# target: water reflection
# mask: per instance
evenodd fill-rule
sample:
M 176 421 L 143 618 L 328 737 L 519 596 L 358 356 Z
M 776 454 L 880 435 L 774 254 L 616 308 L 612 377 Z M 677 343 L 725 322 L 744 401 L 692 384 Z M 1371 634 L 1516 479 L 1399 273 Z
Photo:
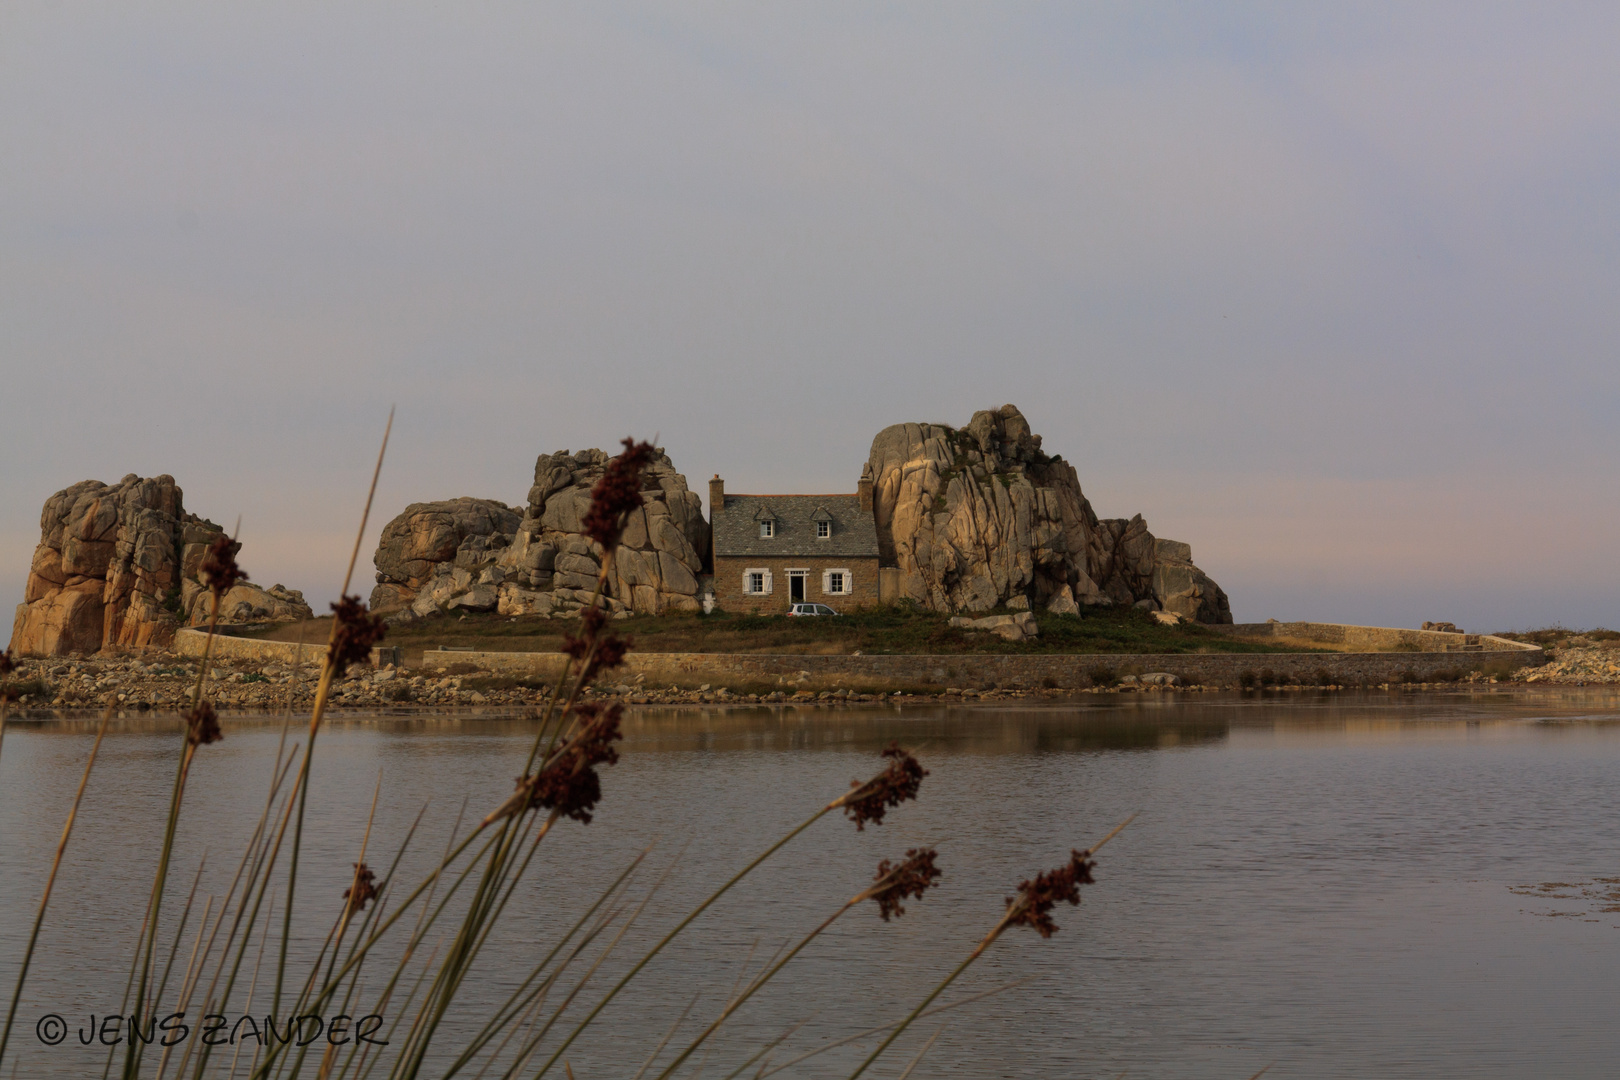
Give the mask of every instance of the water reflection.
M 1574 690 L 1530 695 L 1145 695 L 972 707 L 634 709 L 627 718 L 624 760 L 610 772 L 598 822 L 559 831 L 465 998 L 468 1016 L 499 996 L 558 920 L 643 849 L 672 871 L 645 923 L 650 936 L 803 815 L 868 771 L 891 738 L 919 748 L 932 772 L 920 802 L 865 833 L 828 818 L 684 937 L 615 1012 L 612 1025 L 571 1059 L 578 1075 L 627 1075 L 699 991 L 697 1015 L 712 1016 L 752 948 L 767 954 L 867 881 L 877 860 L 920 843 L 938 843 L 947 875 L 943 887 L 895 924 L 853 917 L 800 960 L 792 980 L 749 1006 L 716 1065 L 810 1017 L 794 1046 L 815 1046 L 904 1010 L 979 936 L 1011 886 L 1136 810 L 1143 816 L 1110 848 L 1081 910 L 1060 912 L 1057 938 L 1010 937 L 961 990 L 966 996 L 1020 977 L 1033 980 L 1018 995 L 983 1000 L 954 1018 L 925 1065 L 938 1076 L 1247 1075 L 1275 1060 L 1270 1076 L 1449 1075 L 1608 1076 L 1620 1054 L 1613 973 L 1620 960 L 1620 917 L 1579 891 L 1620 866 L 1620 725 L 1612 692 Z M 317 944 L 348 875 L 379 774 L 384 778 L 373 845 L 389 852 L 427 801 L 424 848 L 442 844 L 463 804 L 474 816 L 506 796 L 534 725 L 506 713 L 339 717 L 324 732 L 310 802 L 307 938 Z M 179 727 L 150 715 L 119 721 L 85 803 L 82 843 L 71 851 L 24 1015 L 114 1007 L 167 793 Z M 84 718 L 14 725 L 0 760 L 0 985 L 7 985 L 95 724 Z M 264 800 L 264 767 L 281 733 L 277 719 L 227 720 L 227 737 L 200 762 L 183 824 L 181 882 L 210 851 L 201 889 L 219 891 Z M 28 1045 L 19 1076 L 85 1076 L 87 1057 Z M 846 1076 L 852 1062 L 833 1053 L 793 1075 Z
M 629 708 L 622 723 L 626 739 L 639 750 L 877 749 L 892 739 L 925 740 L 942 749 L 976 753 L 1083 752 L 1200 744 L 1228 737 L 1235 729 L 1357 734 L 1381 731 L 1409 735 L 1422 729 L 1489 724 L 1620 724 L 1620 689 L 1539 686 L 1532 691 L 1463 690 L 1404 695 L 1347 691 L 1119 694 L 1050 702 L 955 705 L 933 703 L 849 706 L 727 705 Z M 505 737 L 534 730 L 531 710 L 470 708 L 432 711 L 401 708 L 332 714 L 327 725 L 334 730 L 356 727 L 396 735 L 423 733 Z M 12 718 L 18 729 L 82 734 L 99 723 L 100 715 L 84 711 L 37 711 Z M 178 714 L 129 711 L 114 714 L 115 731 L 169 733 L 182 730 Z M 231 713 L 225 722 L 239 727 L 277 729 L 289 719 L 280 715 Z M 306 718 L 292 718 L 289 729 L 296 738 Z

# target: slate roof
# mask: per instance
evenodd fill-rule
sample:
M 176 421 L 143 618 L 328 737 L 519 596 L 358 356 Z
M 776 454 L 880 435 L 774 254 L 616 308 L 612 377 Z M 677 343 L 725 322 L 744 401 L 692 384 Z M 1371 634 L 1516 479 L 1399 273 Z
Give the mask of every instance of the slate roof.
M 723 507 L 713 510 L 712 523 L 715 557 L 842 557 L 877 558 L 880 552 L 872 512 L 862 510 L 859 495 L 725 495 Z M 768 516 L 775 521 L 775 536 L 769 540 L 759 537 L 759 522 Z M 831 518 L 831 537 L 817 539 L 815 522 Z

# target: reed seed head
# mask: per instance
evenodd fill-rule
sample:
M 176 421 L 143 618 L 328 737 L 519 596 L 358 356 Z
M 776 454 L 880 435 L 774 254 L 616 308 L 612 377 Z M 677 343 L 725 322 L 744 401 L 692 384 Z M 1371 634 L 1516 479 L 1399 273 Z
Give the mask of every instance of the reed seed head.
M 222 595 L 240 582 L 248 580 L 249 576 L 237 563 L 236 555 L 241 545 L 222 532 L 211 542 L 200 567 L 200 578 L 217 596 Z
M 892 742 L 881 754 L 888 762 L 883 772 L 863 784 L 859 781 L 852 782 L 852 791 L 842 798 L 842 804 L 846 815 L 855 822 L 858 831 L 863 831 L 866 821 L 880 826 L 887 810 L 917 797 L 921 781 L 928 773 L 911 754 L 902 749 L 897 742 Z
M 363 911 L 367 904 L 376 898 L 378 891 L 375 885 L 375 874 L 364 862 L 357 864 L 353 864 L 356 871 L 353 883 L 343 891 L 343 897 L 347 902 L 347 910 L 351 915 Z
M 901 902 L 908 897 L 918 899 L 937 882 L 942 873 L 936 866 L 937 853 L 933 848 L 908 849 L 904 861 L 893 867 L 887 859 L 880 862 L 874 879 L 876 884 L 870 894 L 877 904 L 883 921 L 903 915 L 905 910 Z
M 11 673 L 15 668 L 15 664 L 8 650 L 0 650 L 0 675 L 6 675 Z
M 558 811 L 560 815 L 588 824 L 592 821 L 592 811 L 601 797 L 600 779 L 595 766 L 615 764 L 619 759 L 615 744 L 621 737 L 622 706 L 617 703 L 605 706 L 593 702 L 577 705 L 573 711 L 580 724 L 578 733 L 546 762 L 535 776 L 518 778 L 518 791 L 527 795 L 519 804 L 519 809 L 534 806 Z
M 605 472 L 593 489 L 591 506 L 582 523 L 583 532 L 602 546 L 605 551 L 610 551 L 618 545 L 624 527 L 626 514 L 642 505 L 641 474 L 657 452 L 651 444 L 627 438 L 623 440 L 624 451 L 609 461 Z
M 382 617 L 371 615 L 358 595 L 344 595 L 339 603 L 330 604 L 336 618 L 337 627 L 331 650 L 335 677 L 342 677 L 350 664 L 368 661 L 373 647 L 386 636 L 386 626 Z
M 201 700 L 186 714 L 187 730 L 187 741 L 192 746 L 206 745 L 218 741 L 223 737 L 217 713 L 211 703 L 206 700 Z
M 598 607 L 590 607 L 581 612 L 582 629 L 579 635 L 565 635 L 561 651 L 576 660 L 591 659 L 579 677 L 580 684 L 588 684 L 599 672 L 618 667 L 631 646 L 631 641 L 603 631 L 607 621 L 607 615 Z
M 1018 897 L 1008 898 L 1007 926 L 1025 925 L 1033 928 L 1044 938 L 1049 938 L 1058 928 L 1050 917 L 1050 912 L 1057 902 L 1064 901 L 1072 905 L 1080 904 L 1079 885 L 1093 883 L 1091 872 L 1095 865 L 1088 851 L 1071 851 L 1071 861 L 1064 866 L 1039 874 L 1032 880 L 1027 880 L 1017 885 Z

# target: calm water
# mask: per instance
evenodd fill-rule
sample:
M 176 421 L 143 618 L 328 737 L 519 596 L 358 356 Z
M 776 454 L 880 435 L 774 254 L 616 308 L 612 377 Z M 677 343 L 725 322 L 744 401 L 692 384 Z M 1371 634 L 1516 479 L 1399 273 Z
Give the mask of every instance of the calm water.
M 594 824 L 560 829 L 548 841 L 467 990 L 459 1023 L 505 994 L 537 953 L 634 854 L 651 846 L 646 885 L 670 873 L 624 947 L 647 941 L 749 857 L 874 766 L 887 739 L 918 746 L 931 774 L 920 799 L 862 834 L 841 819 L 826 818 L 696 923 L 568 1054 L 578 1077 L 630 1076 L 696 996 L 687 1027 L 712 1016 L 746 964 L 757 964 L 869 881 L 877 861 L 924 842 L 939 846 L 944 885 L 887 925 L 871 909 L 850 913 L 744 1010 L 705 1063 L 704 1075 L 720 1076 L 794 1024 L 775 1062 L 903 1014 L 994 922 L 1012 886 L 1139 811 L 1138 820 L 1106 849 L 1080 909 L 1059 908 L 1055 938 L 1010 932 L 944 999 L 950 1001 L 1026 978 L 1018 988 L 919 1023 L 879 1075 L 895 1077 L 928 1037 L 941 1033 L 914 1077 L 1246 1077 L 1273 1061 L 1268 1077 L 1614 1076 L 1620 1067 L 1620 898 L 1602 899 L 1620 873 L 1620 698 L 1594 690 L 1559 696 L 1254 698 L 1152 696 L 1073 707 L 652 711 L 636 715 Z M 100 1075 L 102 1056 L 73 1039 L 48 1048 L 33 1033 L 42 1013 L 60 1013 L 74 1026 L 117 1010 L 163 820 L 178 737 L 157 725 L 119 727 L 104 743 L 14 1036 L 20 1077 Z M 348 882 L 379 773 L 383 778 L 368 862 L 383 863 L 425 802 L 428 808 L 404 877 L 414 880 L 463 807 L 479 818 L 509 793 L 531 735 L 517 720 L 381 720 L 335 723 L 320 737 L 297 912 L 295 953 L 320 942 Z M 92 737 L 85 724 L 11 726 L 0 757 L 0 997 L 7 1000 L 30 919 Z M 228 725 L 226 740 L 203 751 L 188 798 L 171 892 L 182 898 L 207 852 L 198 897 L 223 890 L 263 804 L 278 723 Z M 852 1047 L 807 1060 L 782 1076 L 845 1076 L 858 1058 Z

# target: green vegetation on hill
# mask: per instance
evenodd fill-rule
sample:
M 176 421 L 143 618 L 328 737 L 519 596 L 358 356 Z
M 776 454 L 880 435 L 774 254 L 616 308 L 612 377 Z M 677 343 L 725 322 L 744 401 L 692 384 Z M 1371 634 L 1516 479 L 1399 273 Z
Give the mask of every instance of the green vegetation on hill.
M 727 614 L 636 616 L 614 622 L 615 631 L 631 637 L 638 652 L 866 654 L 1077 653 L 1269 653 L 1301 650 L 1233 639 L 1195 624 L 1163 625 L 1141 610 L 1119 607 L 1086 608 L 1082 617 L 1036 613 L 1041 635 L 1034 641 L 1012 643 L 988 632 L 952 628 L 946 616 L 901 605 L 852 612 L 839 617 L 799 618 Z M 562 644 L 563 634 L 577 630 L 578 621 L 468 613 L 465 617 L 441 617 L 390 628 L 387 643 L 405 649 L 405 663 L 438 646 L 467 646 L 490 651 L 554 651 Z M 269 639 L 325 642 L 330 620 L 323 619 L 301 625 L 285 625 L 252 635 Z

